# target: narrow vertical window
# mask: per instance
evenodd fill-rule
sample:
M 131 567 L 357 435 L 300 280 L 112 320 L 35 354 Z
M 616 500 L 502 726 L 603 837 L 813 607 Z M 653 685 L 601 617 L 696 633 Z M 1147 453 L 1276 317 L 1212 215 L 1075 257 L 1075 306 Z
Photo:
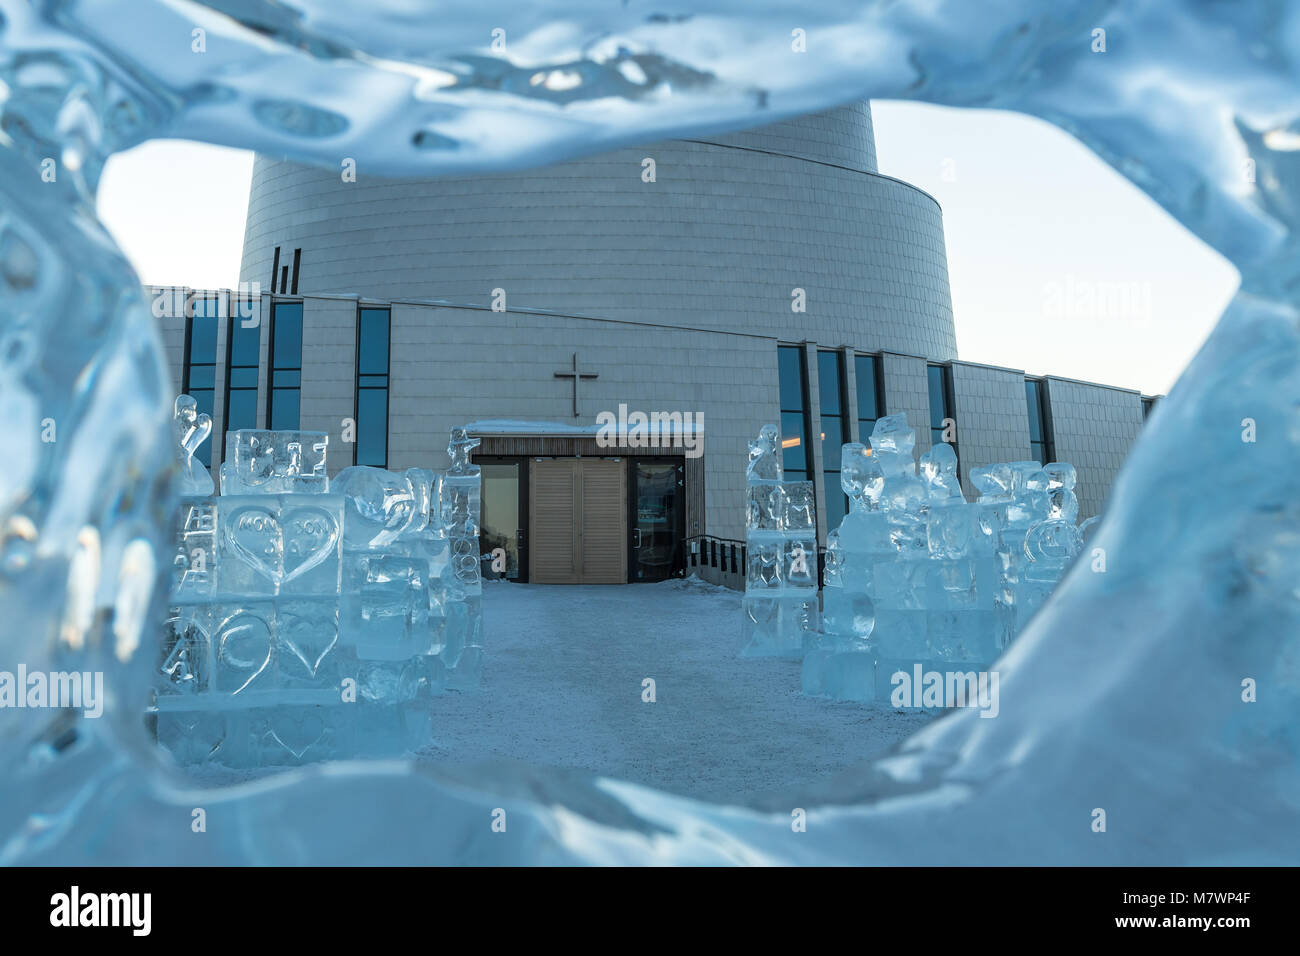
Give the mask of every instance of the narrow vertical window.
M 840 483 L 841 475 L 842 445 L 849 440 L 848 422 L 844 413 L 844 393 L 843 354 L 838 351 L 818 351 L 818 375 L 820 406 L 820 434 L 823 468 L 823 484 L 827 531 L 833 530 L 838 527 L 847 509 L 847 500 Z
M 246 327 L 235 309 L 231 309 L 227 322 L 226 383 L 224 426 L 226 431 L 257 428 L 258 388 L 261 322 Z
M 931 435 L 931 445 L 945 442 L 945 435 L 953 439 L 948 442 L 959 457 L 958 440 L 955 424 L 955 408 L 950 367 L 942 365 L 931 365 L 927 368 Z
M 275 430 L 297 430 L 300 426 L 300 401 L 303 311 L 303 303 L 276 303 L 272 310 L 270 365 L 270 397 L 267 415 L 268 428 Z
M 810 461 L 807 438 L 811 430 L 808 425 L 806 374 L 803 348 L 799 346 L 778 346 L 778 361 L 780 405 L 780 427 L 783 467 L 786 480 L 808 480 Z
M 390 313 L 388 309 L 360 308 L 358 327 L 356 397 L 356 464 L 387 467 L 388 400 Z
M 855 360 L 855 374 L 859 441 L 865 445 L 869 445 L 869 439 L 877 420 L 886 415 L 883 391 L 883 379 L 881 373 L 879 356 L 871 355 L 856 355 Z
M 194 300 L 187 321 L 182 391 L 195 399 L 198 413 L 213 416 L 214 408 L 216 360 L 218 321 L 220 313 L 220 300 L 216 297 L 199 297 Z M 212 441 L 201 444 L 195 455 L 204 465 L 210 467 Z
M 1044 380 L 1027 378 L 1025 382 L 1026 399 L 1029 424 L 1031 459 L 1041 464 L 1046 464 L 1055 460 L 1055 452 L 1052 439 L 1050 413 Z
M 269 291 L 272 293 L 278 292 L 277 285 L 280 267 L 280 246 L 275 246 Z

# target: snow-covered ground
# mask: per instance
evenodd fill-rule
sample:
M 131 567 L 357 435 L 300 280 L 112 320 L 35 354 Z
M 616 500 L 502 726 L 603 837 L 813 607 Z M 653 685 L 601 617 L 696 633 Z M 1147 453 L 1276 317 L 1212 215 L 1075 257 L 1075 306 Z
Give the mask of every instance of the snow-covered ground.
M 757 806 L 780 794 L 826 782 L 840 770 L 879 755 L 929 720 L 928 716 L 873 706 L 811 699 L 801 695 L 798 662 L 740 660 L 740 594 L 692 579 L 629 586 L 553 586 L 485 583 L 483 603 L 487 659 L 482 690 L 476 695 L 448 694 L 434 701 L 435 741 L 422 755 L 440 762 L 467 764 L 505 760 L 591 772 L 698 798 Z M 656 702 L 643 702 L 643 680 L 653 678 Z

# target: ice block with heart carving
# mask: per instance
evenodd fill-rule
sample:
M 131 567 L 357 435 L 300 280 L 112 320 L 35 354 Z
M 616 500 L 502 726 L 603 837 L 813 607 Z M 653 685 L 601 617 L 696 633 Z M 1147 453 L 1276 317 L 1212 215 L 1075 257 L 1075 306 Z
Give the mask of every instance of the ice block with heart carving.
M 458 429 L 453 435 L 448 473 L 413 468 L 401 474 L 367 466 L 346 468 L 331 483 L 325 473 L 326 434 L 259 430 L 230 433 L 228 459 L 221 468 L 221 495 L 184 494 L 178 522 L 174 588 L 154 706 L 159 743 L 181 762 L 242 768 L 298 764 L 322 759 L 393 755 L 418 748 L 430 741 L 432 697 L 448 689 L 475 690 L 483 667 L 478 553 L 479 469 L 467 460 L 477 441 Z M 190 404 L 178 399 L 177 414 L 184 475 L 192 474 L 197 428 Z M 183 490 L 204 489 L 202 482 L 185 482 Z

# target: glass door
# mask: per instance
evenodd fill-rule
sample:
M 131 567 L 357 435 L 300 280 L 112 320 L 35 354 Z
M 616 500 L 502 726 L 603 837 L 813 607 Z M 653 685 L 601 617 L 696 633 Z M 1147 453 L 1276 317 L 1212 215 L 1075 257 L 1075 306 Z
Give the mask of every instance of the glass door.
M 474 458 L 481 469 L 480 551 L 483 556 L 482 569 L 485 578 L 527 581 L 527 560 L 525 534 L 526 520 L 526 486 L 523 477 L 524 462 L 520 460 Z
M 685 574 L 682 547 L 685 525 L 684 462 L 680 459 L 642 459 L 632 459 L 631 468 L 632 486 L 629 498 L 631 512 L 629 526 L 631 530 L 629 580 L 633 582 L 653 582 Z

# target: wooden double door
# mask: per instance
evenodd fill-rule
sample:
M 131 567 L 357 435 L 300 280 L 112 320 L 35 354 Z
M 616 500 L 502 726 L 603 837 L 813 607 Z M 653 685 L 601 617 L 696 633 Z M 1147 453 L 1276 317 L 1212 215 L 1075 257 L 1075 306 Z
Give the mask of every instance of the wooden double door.
M 628 534 L 627 467 L 624 459 L 604 458 L 533 459 L 529 463 L 529 577 L 532 582 L 560 584 L 622 584 L 628 580 Z

